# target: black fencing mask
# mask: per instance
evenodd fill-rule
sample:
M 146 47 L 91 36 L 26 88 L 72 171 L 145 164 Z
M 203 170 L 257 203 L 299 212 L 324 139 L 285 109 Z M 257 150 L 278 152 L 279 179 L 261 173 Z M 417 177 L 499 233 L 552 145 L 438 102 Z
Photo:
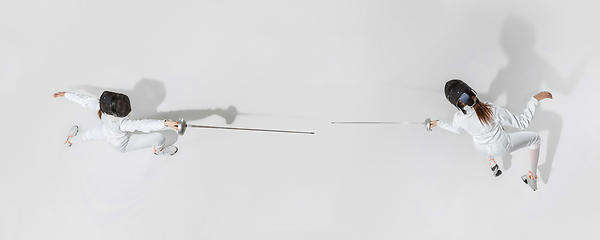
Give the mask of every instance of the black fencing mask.
M 476 102 L 476 98 L 471 98 L 476 96 L 476 92 L 465 83 L 462 80 L 455 79 L 448 81 L 445 85 L 445 95 L 448 101 L 454 106 L 460 110 L 466 115 L 466 111 L 459 106 L 459 101 L 469 106 L 473 106 Z
M 100 98 L 100 108 L 103 113 L 114 116 L 119 117 L 124 117 L 128 115 L 131 111 L 131 105 L 128 96 L 124 94 L 108 91 L 104 91 Z

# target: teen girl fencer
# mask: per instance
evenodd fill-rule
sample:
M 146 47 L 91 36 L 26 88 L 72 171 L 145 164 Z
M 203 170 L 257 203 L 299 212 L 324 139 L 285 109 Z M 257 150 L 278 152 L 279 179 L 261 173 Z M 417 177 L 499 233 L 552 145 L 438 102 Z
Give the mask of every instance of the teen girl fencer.
M 545 91 L 540 92 L 531 98 L 527 104 L 525 109 L 521 115 L 517 116 L 503 108 L 495 106 L 490 102 L 482 103 L 476 96 L 476 92 L 464 82 L 457 79 L 448 81 L 445 85 L 445 94 L 448 101 L 460 111 L 455 114 L 452 122 L 437 121 L 431 121 L 431 127 L 438 126 L 444 129 L 458 134 L 463 130 L 472 135 L 475 148 L 480 152 L 488 156 L 490 166 L 496 177 L 502 174 L 493 156 L 501 156 L 521 148 L 529 147 L 530 171 L 520 178 L 535 191 L 537 190 L 537 169 L 540 145 L 541 141 L 538 132 L 522 131 L 514 133 L 506 133 L 502 126 L 511 126 L 522 130 L 528 127 L 534 115 L 536 107 L 539 101 L 547 98 L 552 99 L 552 94 Z
M 168 120 L 155 120 L 151 119 L 135 120 L 130 120 L 131 105 L 128 97 L 124 94 L 107 91 L 104 91 L 99 99 L 94 97 L 68 92 L 59 92 L 54 94 L 54 98 L 59 97 L 64 97 L 85 107 L 93 109 L 101 120 L 101 124 L 92 130 L 79 133 L 79 127 L 76 125 L 70 129 L 65 144 L 70 147 L 74 143 L 98 140 L 107 140 L 110 146 L 122 153 L 140 149 L 152 147 L 155 155 L 174 155 L 179 149 L 174 146 L 165 146 L 166 139 L 162 134 L 152 131 L 160 131 L 170 128 L 178 130 L 178 125 L 176 121 Z M 140 131 L 149 134 L 132 134 L 136 131 Z

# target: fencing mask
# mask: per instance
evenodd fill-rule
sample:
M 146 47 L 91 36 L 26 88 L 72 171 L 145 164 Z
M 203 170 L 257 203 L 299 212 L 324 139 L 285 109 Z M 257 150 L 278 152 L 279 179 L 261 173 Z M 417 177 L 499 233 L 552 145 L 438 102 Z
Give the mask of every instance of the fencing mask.
M 108 91 L 104 91 L 100 98 L 100 108 L 103 113 L 114 116 L 119 117 L 124 117 L 128 115 L 131 111 L 131 105 L 128 96 L 124 94 Z
M 475 97 L 477 92 L 471 88 L 466 83 L 461 80 L 457 79 L 449 80 L 445 85 L 445 95 L 448 101 L 454 106 L 460 110 L 466 115 L 466 111 L 460 107 L 459 101 L 469 106 L 473 106 L 477 100 Z

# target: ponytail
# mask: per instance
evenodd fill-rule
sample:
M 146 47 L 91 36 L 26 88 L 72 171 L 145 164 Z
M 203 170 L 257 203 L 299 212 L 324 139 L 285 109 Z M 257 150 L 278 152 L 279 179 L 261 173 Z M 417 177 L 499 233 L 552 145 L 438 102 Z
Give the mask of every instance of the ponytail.
M 103 119 L 101 118 L 102 114 L 101 110 L 98 110 L 97 116 L 98 114 L 99 119 Z
M 491 126 L 491 125 L 493 121 L 493 114 L 491 110 L 492 106 L 489 104 L 483 103 L 477 99 L 475 104 L 473 106 L 474 109 L 481 124 L 484 125 Z

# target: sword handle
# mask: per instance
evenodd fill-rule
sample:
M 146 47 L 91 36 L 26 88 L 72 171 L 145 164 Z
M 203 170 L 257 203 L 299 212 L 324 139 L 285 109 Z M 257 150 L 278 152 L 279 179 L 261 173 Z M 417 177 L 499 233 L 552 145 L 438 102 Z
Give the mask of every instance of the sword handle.
M 185 132 L 187 128 L 187 124 L 185 120 L 182 118 L 180 118 L 178 122 L 178 134 L 180 135 L 184 135 Z

